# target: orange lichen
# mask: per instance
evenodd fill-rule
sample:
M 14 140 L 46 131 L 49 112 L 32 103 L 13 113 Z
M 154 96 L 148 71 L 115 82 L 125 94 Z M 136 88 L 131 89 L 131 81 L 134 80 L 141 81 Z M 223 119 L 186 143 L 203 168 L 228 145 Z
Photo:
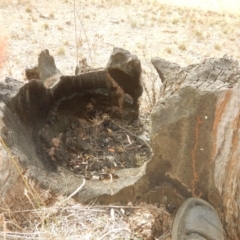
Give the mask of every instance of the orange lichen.
M 195 196 L 196 198 L 196 192 L 195 194 L 196 188 L 196 182 L 198 182 L 199 178 L 196 169 L 196 155 L 199 145 L 199 141 L 200 127 L 202 123 L 199 116 L 197 116 L 197 120 L 195 128 L 195 143 L 193 148 L 191 152 L 192 159 L 191 157 L 192 162 L 192 166 L 193 178 L 191 182 L 192 192 L 192 196 Z M 198 195 L 197 197 L 199 197 Z
M 228 163 L 226 167 L 226 172 L 224 184 L 224 188 L 228 190 L 225 193 L 226 196 L 229 201 L 234 201 L 234 196 L 236 193 L 234 189 L 233 191 L 233 181 L 236 181 L 235 177 L 239 174 L 237 172 L 239 168 L 239 159 L 240 155 L 239 146 L 239 135 L 238 130 L 240 127 L 240 118 L 238 114 L 234 120 L 233 118 L 232 125 L 233 132 L 232 141 L 231 150 L 229 154 L 229 159 Z
M 232 94 L 232 90 L 231 89 L 227 91 L 225 97 L 224 95 L 224 99 L 216 106 L 215 117 L 213 125 L 213 144 L 211 158 L 212 159 L 210 163 L 211 164 L 212 164 L 215 158 L 216 153 L 217 149 L 216 143 L 217 139 L 217 135 L 218 125 L 221 120 L 223 113 L 224 113 L 228 103 L 230 99 Z

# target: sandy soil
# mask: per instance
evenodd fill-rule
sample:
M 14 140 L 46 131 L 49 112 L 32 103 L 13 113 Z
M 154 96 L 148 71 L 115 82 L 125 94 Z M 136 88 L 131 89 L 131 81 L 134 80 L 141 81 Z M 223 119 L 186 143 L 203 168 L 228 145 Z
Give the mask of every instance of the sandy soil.
M 47 48 L 55 58 L 58 68 L 65 74 L 73 74 L 75 67 L 78 58 L 86 57 L 90 65 L 94 67 L 104 67 L 108 61 L 109 57 L 114 46 L 122 47 L 137 55 L 141 59 L 144 71 L 155 74 L 155 71 L 151 69 L 150 58 L 156 56 L 185 65 L 198 62 L 209 57 L 220 57 L 225 54 L 229 54 L 238 59 L 240 58 L 238 39 L 240 34 L 240 19 L 237 14 L 229 13 L 219 13 L 212 11 L 205 11 L 182 7 L 182 8 L 163 4 L 159 1 L 150 0 L 141 2 L 133 0 L 118 1 L 75 1 L 75 7 L 73 1 L 65 0 L 39 1 L 33 0 L 13 1 L 0 0 L 0 13 L 3 27 L 8 39 L 8 52 L 5 66 L 1 73 L 1 78 L 12 76 L 17 79 L 24 79 L 24 71 L 25 67 L 37 64 L 37 57 L 40 51 Z M 151 76 L 144 75 L 144 80 L 149 81 Z
M 217 11 L 223 13 L 227 12 L 238 13 L 240 10 L 240 2 L 237 0 L 194 0 L 196 1 L 190 0 L 160 0 L 159 2 L 173 5 L 181 7 L 191 7 L 204 10 L 212 10 Z

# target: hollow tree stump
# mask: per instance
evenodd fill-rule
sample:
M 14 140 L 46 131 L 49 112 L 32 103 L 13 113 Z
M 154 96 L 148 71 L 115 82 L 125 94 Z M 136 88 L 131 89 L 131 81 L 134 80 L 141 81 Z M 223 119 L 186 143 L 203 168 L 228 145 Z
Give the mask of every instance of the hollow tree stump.
M 133 132 L 139 130 L 132 127 L 130 123 L 138 121 L 139 111 L 138 98 L 142 94 L 134 95 L 134 91 L 130 89 L 137 84 L 141 90 L 140 78 L 141 74 L 141 67 L 140 62 L 136 56 L 131 55 L 128 51 L 122 50 L 122 69 L 120 60 L 114 70 L 121 75 L 110 74 L 109 69 L 94 70 L 75 76 L 65 76 L 57 68 L 53 57 L 49 53 L 47 49 L 40 53 L 38 60 L 38 66 L 32 69 L 26 69 L 26 75 L 29 81 L 25 84 L 9 78 L 0 84 L 0 119 L 1 135 L 11 154 L 18 157 L 17 163 L 23 168 L 22 172 L 28 176 L 25 177 L 35 182 L 40 186 L 56 193 L 70 194 L 78 188 L 86 178 L 84 189 L 75 195 L 76 201 L 87 202 L 97 198 L 102 203 L 121 201 L 126 202 L 136 197 L 139 192 L 134 190 L 136 182 L 143 176 L 145 166 L 141 164 L 150 158 L 151 152 L 150 147 Z M 7 176 L 0 178 L 0 192 L 7 193 L 7 185 L 9 190 L 14 183 L 10 181 L 9 176 L 13 176 L 12 171 L 8 175 L 7 168 L 11 169 L 12 167 L 6 155 L 0 167 L 1 172 L 6 171 Z M 122 82 L 126 76 L 130 84 L 127 89 Z M 20 188 L 16 195 L 10 197 L 16 201 L 19 192 L 25 193 Z M 126 103 L 125 98 L 125 92 L 130 98 L 130 102 Z M 17 176 L 21 181 L 21 174 L 14 177 L 16 183 Z M 138 67 L 134 70 L 136 62 Z

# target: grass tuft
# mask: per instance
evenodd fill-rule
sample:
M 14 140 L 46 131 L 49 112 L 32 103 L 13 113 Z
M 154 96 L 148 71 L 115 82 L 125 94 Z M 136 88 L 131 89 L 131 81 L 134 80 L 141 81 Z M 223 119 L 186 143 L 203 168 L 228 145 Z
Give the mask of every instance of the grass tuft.
M 164 50 L 169 54 L 173 53 L 172 52 L 171 48 L 169 47 L 168 47 Z
M 57 55 L 63 56 L 64 54 L 65 56 L 65 49 L 62 45 L 61 47 L 59 47 L 57 51 Z
M 46 31 L 47 29 L 48 31 L 49 27 L 48 23 L 44 23 L 44 24 L 43 26 Z
M 221 48 L 220 44 L 216 43 L 215 42 L 214 47 L 215 49 L 219 51 L 221 50 Z
M 29 7 L 27 7 L 25 11 L 28 13 L 32 13 L 32 9 Z
M 179 50 L 184 51 L 186 50 L 186 44 L 184 43 L 180 43 L 178 46 Z

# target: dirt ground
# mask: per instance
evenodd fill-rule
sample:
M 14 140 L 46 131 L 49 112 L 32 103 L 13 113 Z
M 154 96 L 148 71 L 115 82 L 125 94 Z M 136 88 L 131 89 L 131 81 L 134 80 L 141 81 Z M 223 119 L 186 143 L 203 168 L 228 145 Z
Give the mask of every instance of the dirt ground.
M 144 73 L 143 80 L 149 82 L 155 76 L 155 72 L 152 68 L 150 62 L 151 57 L 158 56 L 177 63 L 183 66 L 201 61 L 206 58 L 213 57 L 220 57 L 228 53 L 238 60 L 240 56 L 238 40 L 240 33 L 240 19 L 238 14 L 224 12 L 218 13 L 211 10 L 205 11 L 183 7 L 175 7 L 170 5 L 162 4 L 160 0 L 137 1 L 133 0 L 117 1 L 101 1 L 97 0 L 85 1 L 56 0 L 48 1 L 20 0 L 11 1 L 0 0 L 0 8 L 1 24 L 8 39 L 8 49 L 5 67 L 1 72 L 1 78 L 12 76 L 18 80 L 25 79 L 24 70 L 27 66 L 36 65 L 39 52 L 47 48 L 55 58 L 58 68 L 65 74 L 73 74 L 77 60 L 86 57 L 90 66 L 95 67 L 104 67 L 107 63 L 113 47 L 115 46 L 124 48 L 137 55 L 142 62 Z M 210 9 L 214 4 L 209 4 Z
M 0 23 L 1 33 L 7 38 L 7 51 L 5 57 L 5 63 L 0 74 L 0 81 L 7 76 L 11 76 L 15 79 L 25 81 L 24 69 L 37 64 L 37 57 L 41 50 L 48 49 L 55 59 L 58 68 L 64 75 L 74 75 L 75 67 L 79 59 L 86 58 L 88 63 L 91 67 L 104 67 L 108 61 L 113 47 L 123 47 L 140 58 L 143 68 L 143 80 L 151 93 L 154 88 L 159 89 L 161 85 L 156 72 L 151 65 L 150 59 L 157 56 L 184 66 L 198 62 L 210 57 L 221 57 L 226 54 L 238 60 L 240 59 L 240 46 L 238 42 L 240 35 L 240 19 L 239 14 L 232 11 L 228 11 L 223 7 L 217 8 L 212 3 L 200 9 L 189 8 L 185 3 L 184 7 L 171 5 L 167 5 L 166 1 L 148 0 L 144 1 L 130 0 L 117 1 L 109 0 L 92 0 L 88 1 L 78 0 L 73 1 L 67 0 L 38 1 L 34 0 L 0 0 Z M 99 219 L 103 219 L 101 224 L 106 220 L 110 224 L 113 218 L 115 224 L 120 218 L 126 225 L 111 225 L 112 229 L 107 228 L 105 224 L 99 228 L 97 233 L 100 239 L 170 239 L 170 231 L 172 216 L 164 207 L 159 215 L 146 210 L 150 207 L 145 205 L 143 209 L 135 209 L 127 219 L 124 211 L 119 208 L 113 212 L 111 207 L 107 207 Z M 155 95 L 148 95 L 145 91 L 141 105 L 142 113 L 150 112 Z M 49 229 L 44 230 L 53 237 L 53 226 L 49 224 Z M 97 223 L 93 221 L 90 225 L 82 223 L 88 230 Z M 126 231 L 129 235 L 116 235 L 122 231 Z M 79 239 L 97 239 L 93 232 L 92 237 Z M 61 229 L 54 225 L 56 232 Z M 46 239 L 42 237 L 35 239 Z M 211 2 L 216 4 L 216 0 Z M 168 217 L 167 221 L 163 220 Z

